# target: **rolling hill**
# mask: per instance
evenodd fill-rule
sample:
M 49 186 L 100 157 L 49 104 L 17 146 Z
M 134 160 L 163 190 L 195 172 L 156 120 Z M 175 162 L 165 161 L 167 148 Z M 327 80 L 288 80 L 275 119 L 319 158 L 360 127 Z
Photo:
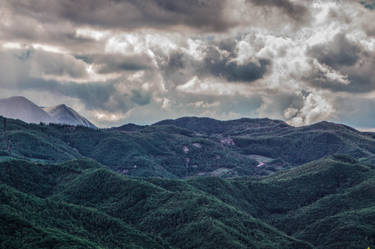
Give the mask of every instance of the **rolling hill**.
M 21 121 L 0 117 L 0 248 L 66 248 L 297 248 L 316 248 L 320 249 L 337 248 L 366 248 L 375 244 L 375 227 L 374 221 L 375 197 L 374 134 L 361 132 L 344 125 L 324 122 L 302 127 L 292 127 L 281 121 L 266 119 L 246 119 L 223 121 L 192 117 L 179 120 L 169 120 L 146 126 L 130 124 L 111 129 L 93 129 L 88 127 L 53 124 L 29 124 Z
M 344 125 L 324 122 L 302 127 L 292 127 L 281 121 L 265 119 L 244 119 L 229 121 L 222 121 L 193 117 L 173 121 L 169 120 L 147 126 L 127 125 L 121 127 L 106 129 L 92 129 L 80 126 L 58 125 L 53 124 L 47 125 L 26 124 L 20 121 L 7 119 L 7 129 L 0 140 L 0 152 L 3 156 L 45 162 L 62 162 L 67 160 L 83 158 L 91 158 L 116 171 L 129 176 L 180 178 L 195 176 L 221 176 L 225 177 L 270 175 L 278 171 L 295 167 L 299 165 L 331 156 L 343 154 L 364 162 L 372 162 L 375 157 L 375 139 L 372 133 L 364 133 Z M 4 125 L 1 118 L 0 129 Z M 205 127 L 211 127 L 208 131 Z
M 0 241 L 0 248 L 48 248 L 53 245 L 57 248 L 287 248 L 317 248 L 321 249 L 336 248 L 365 248 L 375 244 L 375 227 L 373 222 L 375 199 L 373 193 L 375 187 L 374 176 L 375 171 L 374 167 L 360 163 L 349 157 L 335 156 L 310 163 L 266 177 L 259 178 L 245 177 L 224 179 L 216 177 L 199 177 L 185 180 L 154 178 L 130 178 L 112 171 L 91 160 L 76 160 L 58 164 L 41 164 L 24 161 L 12 160 L 0 163 L 0 214 L 1 218 Z

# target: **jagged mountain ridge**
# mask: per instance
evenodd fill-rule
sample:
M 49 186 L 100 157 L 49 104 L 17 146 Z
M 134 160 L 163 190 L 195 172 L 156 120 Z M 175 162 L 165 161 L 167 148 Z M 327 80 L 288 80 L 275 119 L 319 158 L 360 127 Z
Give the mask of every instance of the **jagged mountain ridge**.
M 92 123 L 72 109 L 64 104 L 51 107 L 45 107 L 43 108 L 38 106 L 34 103 L 26 98 L 22 96 L 15 96 L 10 98 L 0 99 L 0 115 L 8 118 L 17 119 L 21 120 L 28 123 L 51 123 L 72 125 L 76 126 L 78 125 L 93 128 L 97 128 Z
M 95 128 L 97 127 L 88 120 L 79 114 L 73 109 L 63 104 L 52 107 L 47 107 L 43 108 L 53 119 L 55 124 L 56 123 L 73 125 L 77 126 L 77 125 L 91 128 Z

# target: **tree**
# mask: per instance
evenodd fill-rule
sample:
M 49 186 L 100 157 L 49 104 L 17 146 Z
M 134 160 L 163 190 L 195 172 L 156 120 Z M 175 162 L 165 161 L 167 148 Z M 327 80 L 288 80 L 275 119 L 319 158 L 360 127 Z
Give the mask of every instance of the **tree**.
M 6 118 L 3 118 L 3 127 L 4 135 L 6 131 L 7 119 Z

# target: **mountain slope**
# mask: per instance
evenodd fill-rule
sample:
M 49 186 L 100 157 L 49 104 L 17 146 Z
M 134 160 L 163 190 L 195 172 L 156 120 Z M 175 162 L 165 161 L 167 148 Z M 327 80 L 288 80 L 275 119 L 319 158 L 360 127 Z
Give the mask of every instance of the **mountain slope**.
M 41 122 L 46 123 L 53 122 L 51 116 L 39 107 L 32 102 L 27 99 L 23 97 L 18 96 L 16 97 L 12 97 L 4 99 L 0 99 L 0 115 L 6 117 L 15 119 L 19 119 L 29 123 L 39 123 Z
M 183 117 L 173 120 L 163 120 L 152 125 L 156 126 L 167 125 L 171 126 L 171 125 L 183 128 L 207 135 L 211 135 L 232 136 L 244 134 L 250 134 L 254 136 L 260 134 L 260 135 L 269 134 L 275 134 L 280 133 L 294 127 L 288 125 L 284 122 L 279 120 L 272 120 L 267 118 L 261 119 L 255 119 L 245 118 L 234 120 L 223 121 L 217 120 L 211 118 L 199 117 Z
M 34 227 L 30 236 L 44 236 L 43 231 L 52 232 L 63 240 L 74 244 L 83 243 L 91 249 L 98 245 L 104 248 L 120 248 L 127 248 L 121 238 L 127 238 L 135 243 L 146 243 L 154 243 L 155 248 L 187 248 L 314 248 L 322 249 L 337 248 L 362 249 L 375 244 L 374 207 L 375 169 L 360 163 L 348 157 L 338 156 L 317 161 L 264 178 L 235 178 L 225 179 L 214 177 L 202 177 L 185 180 L 178 180 L 155 178 L 127 178 L 91 161 L 83 160 L 54 165 L 43 165 L 19 161 L 0 162 L 0 182 L 4 187 L 0 187 L 1 212 L 2 220 L 10 220 L 25 223 L 25 217 L 28 217 L 26 225 L 17 225 L 18 229 L 29 224 Z M 0 231 L 0 236 L 12 242 L 16 235 L 10 233 L 9 229 Z M 45 212 L 50 219 L 45 220 L 40 219 Z M 54 227 L 55 231 L 43 228 Z M 96 219 L 106 225 L 100 225 Z M 114 242 L 111 238 L 120 238 Z M 34 230 L 40 227 L 45 230 Z M 148 242 L 142 236 L 149 238 Z
M 35 160 L 41 160 L 49 162 L 57 162 L 85 157 L 92 158 L 114 170 L 130 176 L 175 178 L 182 178 L 196 176 L 220 176 L 224 177 L 269 175 L 284 169 L 296 167 L 302 164 L 327 157 L 331 155 L 347 155 L 363 162 L 371 163 L 375 157 L 375 138 L 372 134 L 360 132 L 344 125 L 325 122 L 303 127 L 294 127 L 282 125 L 279 121 L 242 119 L 229 122 L 213 121 L 221 126 L 231 125 L 227 128 L 220 128 L 223 133 L 207 134 L 172 125 L 161 125 L 141 126 L 127 125 L 117 128 L 96 130 L 80 126 L 54 125 L 35 125 L 7 119 L 7 131 L 0 139 L 0 155 Z M 4 126 L 1 118 L 0 123 L 0 130 Z M 262 123 L 259 127 L 258 121 Z
M 282 121 L 266 119 L 247 119 L 245 118 L 236 120 L 222 121 L 206 118 L 186 117 L 174 120 L 168 120 L 160 121 L 152 126 L 159 126 L 171 125 L 182 128 L 189 129 L 205 137 L 221 142 L 225 145 L 237 150 L 241 154 L 254 159 L 261 163 L 263 168 L 270 173 L 281 168 L 292 167 L 335 154 L 347 154 L 357 159 L 368 158 L 375 154 L 375 140 L 371 135 L 360 132 L 350 127 L 344 125 L 327 122 L 320 122 L 312 125 L 301 127 L 296 127 L 290 126 Z
M 53 119 L 53 123 L 72 125 L 76 126 L 78 125 L 87 127 L 92 128 L 96 128 L 96 126 L 76 112 L 76 111 L 69 107 L 63 104 L 52 107 L 49 107 L 43 108 Z
M 1 201 L 0 210 L 0 247 L 3 248 L 69 248 L 106 248 L 110 249 L 115 248 L 155 248 L 159 249 L 166 248 L 170 248 L 166 244 L 151 236 L 131 227 L 122 221 L 118 219 L 111 217 L 99 211 L 92 209 L 60 202 L 40 198 L 22 193 L 8 186 L 0 185 L 0 197 Z
M 215 178 L 203 179 L 189 179 L 190 184 L 215 196 L 224 202 L 232 205 L 272 225 L 294 237 L 309 242 L 319 249 L 338 248 L 365 248 L 375 244 L 375 226 L 372 218 L 375 212 L 375 197 L 374 193 L 375 185 L 374 177 L 375 173 L 373 166 L 364 165 L 348 157 L 339 156 L 316 161 L 257 180 L 249 178 L 241 178 L 224 180 Z
M 88 161 L 77 161 L 59 165 L 44 165 L 32 164 L 22 161 L 11 161 L 4 163 L 0 163 L 0 183 L 7 185 L 0 192 L 1 205 L 4 206 L 3 216 L 19 220 L 28 217 L 28 222 L 34 226 L 54 228 L 69 235 L 84 239 L 83 243 L 101 245 L 105 248 L 133 248 L 124 238 L 133 240 L 137 248 L 167 248 L 168 243 L 174 248 L 267 248 L 294 249 L 313 248 L 307 243 L 293 238 L 257 219 L 237 209 L 202 191 L 190 186 L 183 190 L 179 188 L 163 188 L 141 179 L 130 179 L 110 171 L 101 166 Z M 9 241 L 16 235 L 7 233 L 5 229 L 0 234 Z M 42 236 L 41 232 L 36 231 L 34 237 Z M 172 181 L 178 186 L 185 182 Z M 141 237 L 145 235 L 149 236 L 147 240 Z M 159 242 L 159 247 L 151 244 Z M 149 247 L 141 245 L 149 242 Z M 48 216 L 47 220 L 40 219 Z
M 21 120 L 28 123 L 37 123 L 35 124 L 44 123 L 50 123 L 63 124 L 77 126 L 83 126 L 93 128 L 97 128 L 91 122 L 79 114 L 71 108 L 63 104 L 58 106 L 41 108 L 26 98 L 19 96 L 4 99 L 0 99 L 0 115 L 8 118 L 17 119 Z
M 43 126 L 34 125 L 8 119 L 6 135 L 0 138 L 0 150 L 5 155 L 26 159 L 42 159 L 49 162 L 64 161 L 63 155 L 68 159 L 87 157 L 92 158 L 116 171 L 121 172 L 126 175 L 139 176 L 169 177 L 170 178 L 187 177 L 195 175 L 210 175 L 225 176 L 248 175 L 255 174 L 257 164 L 253 159 L 245 157 L 215 141 L 193 136 L 191 131 L 174 127 L 148 127 L 147 129 L 134 132 L 130 132 L 113 129 L 101 130 L 52 124 Z M 17 140 L 11 138 L 20 133 L 32 134 L 32 139 L 22 139 L 20 135 Z M 49 150 L 44 149 L 39 145 L 49 145 Z M 6 149 L 10 138 L 10 152 Z M 0 130 L 3 126 L 3 120 L 0 118 Z

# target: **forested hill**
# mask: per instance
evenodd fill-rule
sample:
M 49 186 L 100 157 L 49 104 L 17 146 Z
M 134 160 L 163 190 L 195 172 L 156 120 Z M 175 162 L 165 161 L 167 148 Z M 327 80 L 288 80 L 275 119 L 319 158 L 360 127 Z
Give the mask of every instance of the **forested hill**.
M 316 248 L 320 249 L 347 248 L 360 249 L 375 245 L 375 194 L 374 139 L 372 133 L 363 133 L 346 126 L 327 122 L 296 128 L 279 121 L 264 119 L 243 119 L 231 121 L 220 121 L 203 118 L 184 118 L 180 120 L 167 120 L 148 126 L 127 125 L 109 129 L 94 129 L 78 126 L 35 124 L 29 124 L 16 120 L 0 118 L 0 248 L 154 248 L 209 249 L 226 248 L 291 249 Z
M 90 158 L 124 175 L 147 177 L 181 178 L 195 176 L 221 176 L 225 177 L 270 175 L 280 170 L 287 169 L 332 155 L 343 154 L 361 161 L 372 162 L 375 154 L 375 140 L 373 134 L 360 132 L 345 125 L 323 122 L 303 127 L 292 127 L 282 121 L 266 119 L 243 119 L 228 121 L 222 121 L 206 118 L 187 117 L 175 120 L 165 120 L 149 126 L 141 126 L 129 124 L 120 127 L 108 129 L 93 129 L 81 126 L 34 124 L 28 124 L 18 120 L 7 119 L 7 126 L 0 138 L 0 160 L 8 158 L 25 159 L 33 161 L 50 163 L 83 158 Z M 0 128 L 3 132 L 4 119 L 0 117 Z
M 344 248 L 362 249 L 375 244 L 375 170 L 373 166 L 366 165 L 347 157 L 339 156 L 316 161 L 263 178 L 241 178 L 197 177 L 186 180 L 155 178 L 131 178 L 115 172 L 91 160 L 75 160 L 60 164 L 40 164 L 17 160 L 12 160 L 0 163 L 0 248 L 109 248 L 137 248 L 225 249 L 229 248 L 290 249 L 317 249 Z

